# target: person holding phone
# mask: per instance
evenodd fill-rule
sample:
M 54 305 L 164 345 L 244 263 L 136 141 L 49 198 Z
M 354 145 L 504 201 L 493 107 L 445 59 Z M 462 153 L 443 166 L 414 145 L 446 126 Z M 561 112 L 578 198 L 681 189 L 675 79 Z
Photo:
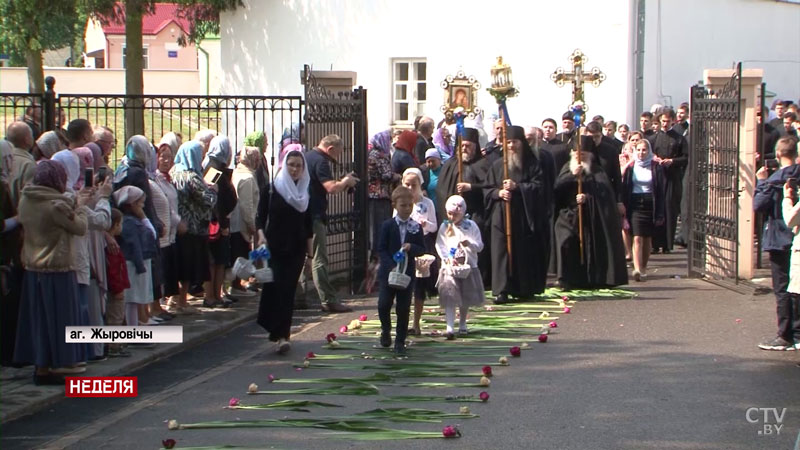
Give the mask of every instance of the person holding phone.
M 796 190 L 788 180 L 800 180 L 800 167 L 794 163 L 798 155 L 797 141 L 790 137 L 784 137 L 779 139 L 776 145 L 776 155 L 781 168 L 770 176 L 768 167 L 763 166 L 756 172 L 757 182 L 753 204 L 756 211 L 764 214 L 764 226 L 761 238 L 763 250 L 769 252 L 773 291 L 776 298 L 778 322 L 778 331 L 776 336 L 759 344 L 758 347 L 764 350 L 795 350 L 798 346 L 795 341 L 800 339 L 800 320 L 797 316 L 798 306 L 798 295 L 788 290 L 791 282 L 790 266 L 795 259 L 792 255 L 800 249 L 797 236 L 788 225 L 787 209 L 785 203 L 784 194 L 795 194 Z M 795 268 L 795 284 L 800 282 Z M 794 201 L 790 201 L 790 209 L 794 206 Z M 793 220 L 797 220 L 796 214 L 792 216 Z
M 180 263 L 177 269 L 177 279 L 179 283 L 179 294 L 170 305 L 174 312 L 185 314 L 199 312 L 189 305 L 187 300 L 188 290 L 191 285 L 210 281 L 208 238 L 211 210 L 215 207 L 217 200 L 217 185 L 207 185 L 203 178 L 202 162 L 204 154 L 204 146 L 196 141 L 189 141 L 181 145 L 174 160 L 174 165 L 169 173 L 177 192 L 178 202 L 178 212 L 187 232 L 177 235 L 176 240 L 178 259 Z

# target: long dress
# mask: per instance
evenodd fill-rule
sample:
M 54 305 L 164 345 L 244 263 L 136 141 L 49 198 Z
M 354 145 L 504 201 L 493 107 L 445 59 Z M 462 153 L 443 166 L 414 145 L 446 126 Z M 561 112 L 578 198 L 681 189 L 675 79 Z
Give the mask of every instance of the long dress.
M 556 181 L 554 191 L 556 214 L 555 230 L 557 267 L 558 280 L 564 288 L 594 288 L 615 286 L 627 283 L 627 274 L 619 214 L 616 205 L 616 196 L 610 181 L 602 168 L 593 163 L 589 173 L 583 173 L 583 191 L 588 197 L 582 208 L 583 217 L 584 257 L 581 261 L 580 249 L 577 201 L 577 179 L 570 171 L 570 165 L 564 166 Z
M 268 332 L 270 341 L 289 338 L 293 316 L 295 291 L 305 259 L 307 242 L 312 236 L 312 221 L 310 210 L 301 213 L 287 203 L 277 191 L 260 195 L 256 220 L 256 228 L 264 230 L 271 256 L 269 265 L 273 272 L 274 282 L 263 285 L 260 301 L 257 322 Z
M 656 133 L 651 141 L 654 153 L 661 159 L 672 159 L 672 164 L 665 169 L 666 183 L 665 223 L 663 227 L 657 227 L 653 240 L 653 248 L 672 251 L 677 223 L 677 219 L 681 211 L 681 199 L 683 192 L 683 174 L 688 163 L 688 144 L 685 138 L 674 129 L 668 131 Z
M 538 160 L 529 149 L 525 149 L 521 173 L 510 173 L 510 178 L 517 183 L 517 189 L 512 191 L 511 202 L 512 269 L 509 273 L 509 268 L 505 224 L 505 201 L 499 198 L 499 192 L 502 188 L 503 176 L 503 160 L 496 160 L 489 172 L 486 183 L 489 187 L 484 190 L 490 224 L 492 271 L 492 295 L 505 294 L 520 298 L 529 297 L 543 292 L 545 288 L 550 251 L 550 222 L 546 213 L 548 206 L 552 201 L 552 188 Z

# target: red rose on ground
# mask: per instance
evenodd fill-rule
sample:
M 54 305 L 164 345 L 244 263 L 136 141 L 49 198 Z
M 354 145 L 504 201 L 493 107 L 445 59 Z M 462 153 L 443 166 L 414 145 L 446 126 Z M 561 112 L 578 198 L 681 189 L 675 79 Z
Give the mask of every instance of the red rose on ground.
M 164 439 L 166 440 L 162 440 L 162 444 L 163 448 L 167 449 L 171 449 L 175 447 L 176 443 L 177 442 L 173 439 Z
M 514 346 L 509 349 L 511 356 L 516 357 L 520 357 L 521 355 L 521 351 L 520 347 L 516 346 Z
M 546 343 L 548 339 L 548 336 L 545 334 L 541 334 L 538 338 L 539 342 L 542 343 Z
M 491 367 L 487 365 L 482 368 L 483 374 L 488 377 L 491 377 L 492 375 L 492 369 Z

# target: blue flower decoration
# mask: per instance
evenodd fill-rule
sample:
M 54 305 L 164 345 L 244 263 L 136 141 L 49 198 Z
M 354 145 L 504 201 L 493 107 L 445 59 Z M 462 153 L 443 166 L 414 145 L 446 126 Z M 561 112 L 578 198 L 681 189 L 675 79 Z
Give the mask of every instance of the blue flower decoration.
M 253 261 L 264 260 L 270 260 L 271 256 L 269 249 L 266 247 L 259 247 L 259 248 L 249 252 L 249 259 Z
M 393 259 L 395 262 L 399 264 L 400 263 L 405 259 L 405 253 L 401 250 L 400 250 L 393 255 Z
M 451 258 L 455 258 L 455 257 L 457 250 L 456 248 L 451 248 L 449 253 Z
M 419 202 L 421 203 L 416 204 L 416 210 L 421 213 L 426 213 L 427 211 L 427 206 L 423 203 Z
M 407 225 L 407 231 L 410 233 L 415 234 L 419 232 L 420 230 L 420 225 L 416 222 L 410 219 Z

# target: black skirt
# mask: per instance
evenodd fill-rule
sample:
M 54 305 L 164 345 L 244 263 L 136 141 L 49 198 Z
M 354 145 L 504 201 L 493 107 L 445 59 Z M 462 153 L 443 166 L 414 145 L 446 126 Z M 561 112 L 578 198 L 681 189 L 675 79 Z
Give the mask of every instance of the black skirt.
M 231 260 L 235 262 L 238 257 L 246 258 L 245 259 L 249 258 L 249 254 L 252 249 L 250 242 L 244 239 L 243 234 L 239 232 L 235 232 L 230 235 L 231 256 Z
M 161 249 L 161 258 L 163 289 L 163 296 L 170 296 L 179 294 L 178 287 L 178 271 L 181 261 L 178 252 L 178 245 L 175 243 Z
M 210 255 L 210 262 L 215 265 L 223 266 L 227 268 L 232 267 L 231 254 L 231 235 L 220 235 L 216 241 L 210 242 L 208 246 Z
M 180 282 L 195 284 L 210 281 L 209 255 L 209 248 L 208 237 L 186 233 L 177 236 L 176 241 L 178 259 L 179 263 L 177 267 L 177 278 Z
M 630 202 L 631 216 L 630 222 L 631 228 L 631 232 L 633 236 L 652 237 L 654 232 L 653 203 L 653 193 L 642 193 L 640 194 L 632 194 Z

